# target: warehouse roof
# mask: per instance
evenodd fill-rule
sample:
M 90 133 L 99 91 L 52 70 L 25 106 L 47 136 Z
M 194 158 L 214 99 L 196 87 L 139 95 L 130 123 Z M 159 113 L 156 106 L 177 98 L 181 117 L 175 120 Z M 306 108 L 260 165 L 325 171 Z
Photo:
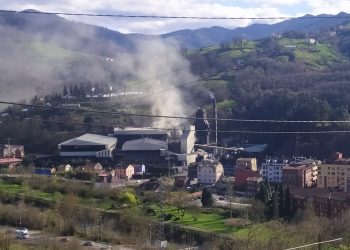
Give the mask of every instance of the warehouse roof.
M 123 144 L 122 149 L 124 151 L 151 151 L 165 149 L 163 150 L 168 150 L 168 145 L 166 141 L 158 140 L 147 138 L 142 138 L 144 139 L 140 139 L 128 141 Z
M 114 128 L 114 135 L 139 135 L 146 134 L 144 135 L 151 134 L 160 134 L 164 135 L 169 133 L 168 132 L 167 130 L 148 128 L 141 128 L 127 127 L 123 129 L 118 127 L 116 128 Z
M 108 145 L 109 147 L 115 145 L 117 141 L 117 139 L 113 137 L 104 136 L 95 134 L 91 134 L 87 133 L 79 137 L 68 140 L 59 144 L 60 145 Z

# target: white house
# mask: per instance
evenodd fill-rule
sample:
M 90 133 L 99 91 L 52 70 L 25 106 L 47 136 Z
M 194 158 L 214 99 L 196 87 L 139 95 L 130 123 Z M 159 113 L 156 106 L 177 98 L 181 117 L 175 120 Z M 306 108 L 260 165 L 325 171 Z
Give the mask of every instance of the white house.
M 197 168 L 197 173 L 198 183 L 201 184 L 216 184 L 217 181 L 222 177 L 224 173 L 224 169 L 222 164 L 218 161 L 214 160 L 204 160 L 199 163 L 199 164 Z

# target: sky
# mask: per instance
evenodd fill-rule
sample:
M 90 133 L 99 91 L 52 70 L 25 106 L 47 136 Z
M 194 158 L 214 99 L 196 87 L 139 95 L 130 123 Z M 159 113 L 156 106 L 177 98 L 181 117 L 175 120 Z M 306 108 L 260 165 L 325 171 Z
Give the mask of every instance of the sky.
M 33 9 L 41 11 L 52 12 L 84 13 L 101 14 L 159 15 L 170 16 L 229 17 L 271 17 L 288 16 L 292 17 L 301 16 L 307 14 L 336 14 L 342 11 L 350 13 L 350 0 L 258 0 L 149 0 L 0 0 L 0 9 L 7 10 L 18 10 Z M 220 26 L 228 28 L 233 28 L 246 26 L 258 21 L 248 20 L 216 20 L 152 19 L 128 18 L 90 17 L 72 17 L 66 17 L 67 19 L 93 24 L 126 33 L 161 34 L 182 29 L 192 29 L 204 27 Z M 264 21 L 266 23 L 276 22 L 276 20 Z

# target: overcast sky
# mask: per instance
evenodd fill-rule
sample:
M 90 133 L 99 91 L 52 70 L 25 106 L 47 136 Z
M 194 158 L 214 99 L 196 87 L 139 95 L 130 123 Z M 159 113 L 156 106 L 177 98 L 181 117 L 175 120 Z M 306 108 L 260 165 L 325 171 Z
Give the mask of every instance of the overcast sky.
M 0 9 L 11 10 L 35 9 L 41 11 L 79 13 L 110 14 L 154 15 L 189 16 L 230 17 L 257 17 L 298 16 L 309 14 L 336 14 L 342 11 L 350 13 L 350 0 L 130 0 L 0 0 Z M 253 21 L 245 20 L 182 20 L 146 19 L 85 17 L 68 17 L 71 19 L 110 28 L 125 33 L 161 34 L 181 29 L 191 29 L 203 27 L 220 26 L 232 28 L 249 25 Z

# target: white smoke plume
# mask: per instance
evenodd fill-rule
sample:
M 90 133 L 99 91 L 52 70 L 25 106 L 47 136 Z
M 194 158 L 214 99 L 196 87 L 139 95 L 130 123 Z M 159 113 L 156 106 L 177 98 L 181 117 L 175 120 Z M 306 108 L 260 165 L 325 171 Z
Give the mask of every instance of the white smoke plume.
M 147 91 L 145 95 L 152 105 L 152 114 L 166 116 L 184 116 L 188 115 L 185 107 L 189 106 L 187 102 L 183 97 L 182 92 L 187 88 L 183 86 L 176 88 L 177 85 L 189 85 L 197 79 L 191 74 L 189 62 L 181 56 L 178 49 L 174 43 L 168 43 L 158 40 L 142 42 L 137 44 L 137 53 L 132 57 L 134 65 L 136 65 L 134 72 L 139 79 L 147 79 L 153 76 L 159 75 L 161 73 L 170 73 L 168 74 L 164 74 L 159 77 L 146 82 L 143 88 Z M 152 127 L 166 128 L 170 125 L 179 125 L 179 123 L 184 121 L 177 119 L 173 121 L 165 118 L 158 118 L 154 120 Z M 159 94 L 151 95 L 147 96 L 147 94 L 157 93 L 160 92 Z
M 55 92 L 61 94 L 64 85 L 77 84 L 88 81 L 95 83 L 106 83 L 114 89 L 125 83 L 146 79 L 154 78 L 150 81 L 144 81 L 138 87 L 146 96 L 143 101 L 150 103 L 152 114 L 170 116 L 184 116 L 189 115 L 184 107 L 189 107 L 181 92 L 185 87 L 177 89 L 173 86 L 192 82 L 197 78 L 190 73 L 190 63 L 181 55 L 179 47 L 173 42 L 154 39 L 146 41 L 138 41 L 132 44 L 133 50 L 126 50 L 107 39 L 96 39 L 98 35 L 94 34 L 95 30 L 83 25 L 76 26 L 77 32 L 70 30 L 66 31 L 67 27 L 71 29 L 71 25 L 60 25 L 58 30 L 52 30 L 48 33 L 24 30 L 10 25 L 5 25 L 0 21 L 0 99 L 10 101 L 30 100 L 35 95 L 43 96 Z M 167 127 L 178 124 L 182 120 L 154 119 L 152 126 L 157 127 Z M 161 91 L 165 91 L 160 94 L 148 96 L 146 95 Z M 108 57 L 113 58 L 113 62 L 104 60 Z M 61 36 L 67 32 L 70 36 Z M 153 77 L 161 75 L 158 79 Z M 134 102 L 130 102 L 131 107 Z

